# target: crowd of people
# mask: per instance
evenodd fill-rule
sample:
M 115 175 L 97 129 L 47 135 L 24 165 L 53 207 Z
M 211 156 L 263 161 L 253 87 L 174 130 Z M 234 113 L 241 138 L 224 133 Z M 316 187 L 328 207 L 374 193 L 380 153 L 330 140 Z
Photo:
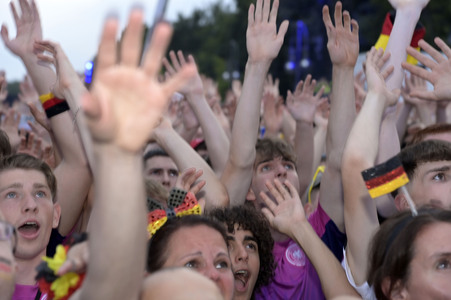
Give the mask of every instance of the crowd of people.
M 332 9 L 325 5 L 322 11 L 332 69 L 332 87 L 329 95 L 310 74 L 282 99 L 278 81 L 267 74 L 273 61 L 278 55 L 289 25 L 288 21 L 277 22 L 279 0 L 258 0 L 249 7 L 246 40 L 248 58 L 242 83 L 235 80 L 222 101 L 215 81 L 200 74 L 194 57 L 180 50 L 167 52 L 173 29 L 166 21 L 155 24 L 150 44 L 143 46 L 143 11 L 133 8 L 120 41 L 116 39 L 120 23 L 113 17 L 106 18 L 94 65 L 93 81 L 88 88 L 58 43 L 44 39 L 36 0 L 10 2 L 17 33 L 11 38 L 4 24 L 0 32 L 5 46 L 24 63 L 28 75 L 20 85 L 18 100 L 11 104 L 3 102 L 0 135 L 0 299 L 26 300 L 43 299 L 278 299 L 451 299 L 451 128 L 448 109 L 451 98 L 451 50 L 441 38 L 434 39 L 438 49 L 416 36 L 416 25 L 428 0 L 388 0 L 397 13 L 384 21 L 392 23 L 385 49 L 373 47 L 367 54 L 363 73 L 354 74 L 359 50 L 359 26 L 339 0 Z M 401 188 L 372 198 L 362 173 L 395 157 L 410 181 Z M 5 101 L 8 92 L 5 73 L 0 74 L 0 100 Z M 393 171 L 372 184 L 387 185 L 396 178 Z

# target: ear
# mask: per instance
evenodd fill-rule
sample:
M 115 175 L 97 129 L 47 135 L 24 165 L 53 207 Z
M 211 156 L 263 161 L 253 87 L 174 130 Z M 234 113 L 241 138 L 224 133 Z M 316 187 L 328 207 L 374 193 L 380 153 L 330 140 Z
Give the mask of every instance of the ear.
M 396 196 L 394 200 L 395 205 L 398 211 L 403 211 L 409 208 L 408 203 L 404 195 L 404 194 L 399 192 Z
M 314 210 L 313 208 L 313 204 L 308 202 L 304 205 L 304 209 L 305 215 L 307 218 L 312 214 Z
M 57 228 L 59 224 L 61 212 L 61 208 L 58 202 L 53 205 L 53 219 L 52 228 Z
M 397 281 L 390 292 L 389 293 L 390 281 L 388 278 L 384 278 L 382 282 L 382 289 L 383 293 L 387 296 L 387 298 L 394 300 L 404 300 L 408 298 L 408 293 L 405 287 L 402 285 L 400 280 Z
M 246 196 L 246 200 L 251 201 L 255 201 L 256 199 L 255 193 L 253 191 L 251 187 L 250 186 L 248 192 Z

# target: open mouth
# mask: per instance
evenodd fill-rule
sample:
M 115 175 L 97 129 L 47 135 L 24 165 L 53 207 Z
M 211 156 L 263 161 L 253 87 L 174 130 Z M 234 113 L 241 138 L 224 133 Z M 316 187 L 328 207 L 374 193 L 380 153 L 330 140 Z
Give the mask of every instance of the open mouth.
M 36 236 L 39 230 L 40 226 L 37 222 L 33 221 L 30 221 L 26 222 L 17 228 L 17 230 L 22 236 L 26 237 L 31 238 Z
M 235 283 L 235 288 L 239 291 L 246 291 L 247 287 L 248 279 L 249 281 L 250 273 L 246 270 L 239 270 L 234 273 Z

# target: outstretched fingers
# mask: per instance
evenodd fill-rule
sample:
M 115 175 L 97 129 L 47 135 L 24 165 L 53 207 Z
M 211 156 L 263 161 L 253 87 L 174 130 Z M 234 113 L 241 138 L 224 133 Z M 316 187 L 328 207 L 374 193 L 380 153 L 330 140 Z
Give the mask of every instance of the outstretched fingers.
M 343 18 L 342 11 L 342 3 L 339 1 L 338 1 L 335 6 L 334 17 L 335 26 L 336 28 L 343 27 L 343 23 L 342 16 Z
M 435 43 L 442 51 L 447 57 L 449 59 L 451 59 L 451 49 L 441 38 L 437 37 L 434 40 Z
M 128 25 L 126 29 L 121 43 L 120 60 L 120 64 L 131 67 L 136 67 L 139 63 L 142 45 L 144 27 L 143 26 L 143 13 L 140 9 L 135 9 L 130 13 Z
M 275 23 L 277 18 L 278 11 L 279 5 L 279 0 L 274 0 L 270 14 L 270 17 L 269 22 L 271 23 Z
M 426 41 L 422 40 L 420 40 L 418 44 L 421 48 L 431 56 L 436 62 L 440 63 L 446 60 L 446 59 L 441 53 L 428 43 Z
M 159 71 L 161 66 L 162 60 L 164 56 L 172 35 L 172 27 L 167 23 L 162 22 L 155 25 L 155 26 L 150 44 L 144 58 L 143 69 L 146 74 L 151 77 L 156 77 Z
M 162 84 L 162 89 L 166 96 L 168 97 L 181 88 L 193 77 L 197 74 L 197 69 L 195 65 L 195 64 L 190 62 L 181 67 L 179 71 L 171 76 L 171 77 Z
M 109 67 L 113 66 L 116 62 L 117 55 L 116 42 L 116 36 L 118 28 L 118 20 L 114 18 L 109 18 L 105 23 L 101 38 L 98 51 L 96 71 L 97 74 Z

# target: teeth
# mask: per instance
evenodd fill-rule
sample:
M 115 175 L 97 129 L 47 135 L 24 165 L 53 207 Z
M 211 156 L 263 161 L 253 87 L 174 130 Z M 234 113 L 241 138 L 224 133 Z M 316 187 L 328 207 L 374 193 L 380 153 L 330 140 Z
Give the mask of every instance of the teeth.
M 242 275 L 246 276 L 248 273 L 248 271 L 244 270 L 240 270 L 234 273 L 237 275 Z
M 23 225 L 30 226 L 37 226 L 37 223 L 35 222 L 27 222 Z

